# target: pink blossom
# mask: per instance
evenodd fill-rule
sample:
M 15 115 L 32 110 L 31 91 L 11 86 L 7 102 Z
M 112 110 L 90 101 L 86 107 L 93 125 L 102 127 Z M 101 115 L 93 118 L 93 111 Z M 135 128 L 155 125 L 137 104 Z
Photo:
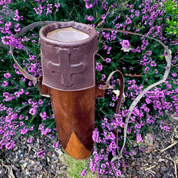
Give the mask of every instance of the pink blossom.
M 8 82 L 7 81 L 3 81 L 5 82 L 1 85 L 4 86 L 6 86 L 4 87 L 8 86 Z
M 124 40 L 121 42 L 120 43 L 123 47 L 127 48 L 131 45 L 130 44 L 128 40 Z
M 29 114 L 34 115 L 36 114 L 37 110 L 35 108 L 31 108 L 29 112 Z
M 10 78 L 11 76 L 11 74 L 9 73 L 5 73 L 4 76 L 6 79 Z
M 136 134 L 137 141 L 138 145 L 140 142 L 143 142 L 143 140 L 141 136 L 141 134 Z
M 43 151 L 37 152 L 37 156 L 40 157 L 44 156 L 45 154 L 45 150 L 41 150 Z

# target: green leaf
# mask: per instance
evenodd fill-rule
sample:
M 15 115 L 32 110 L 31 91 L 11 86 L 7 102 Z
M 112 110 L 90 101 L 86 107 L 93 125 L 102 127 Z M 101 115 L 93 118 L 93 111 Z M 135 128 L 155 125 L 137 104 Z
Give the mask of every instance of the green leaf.
M 22 87 L 23 88 L 24 88 L 26 87 L 25 83 L 21 77 L 19 84 L 20 82 L 20 84 Z

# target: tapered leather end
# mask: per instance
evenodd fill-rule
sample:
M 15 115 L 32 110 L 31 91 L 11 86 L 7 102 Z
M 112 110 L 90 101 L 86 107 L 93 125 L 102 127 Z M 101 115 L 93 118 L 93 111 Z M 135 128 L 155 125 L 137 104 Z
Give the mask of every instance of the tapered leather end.
M 68 143 L 67 142 L 67 146 L 65 150 L 68 154 L 74 158 L 79 159 L 87 159 L 91 154 L 91 152 L 85 148 L 85 147 L 80 141 L 77 137 L 73 131 L 72 133 Z

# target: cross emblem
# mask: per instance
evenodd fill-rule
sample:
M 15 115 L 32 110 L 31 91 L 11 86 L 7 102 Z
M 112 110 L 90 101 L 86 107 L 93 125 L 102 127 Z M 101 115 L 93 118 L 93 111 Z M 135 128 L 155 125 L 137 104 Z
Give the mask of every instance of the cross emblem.
M 83 73 L 86 69 L 86 65 L 81 62 L 78 64 L 70 64 L 70 51 L 65 49 L 60 49 L 59 53 L 60 52 L 61 53 L 60 56 L 60 64 L 52 62 L 53 61 L 48 61 L 47 63 L 47 67 L 52 73 L 56 72 L 60 74 L 61 74 L 62 80 L 62 84 L 65 86 L 69 87 L 74 84 L 73 83 L 71 80 L 71 76 L 72 74 L 76 74 Z

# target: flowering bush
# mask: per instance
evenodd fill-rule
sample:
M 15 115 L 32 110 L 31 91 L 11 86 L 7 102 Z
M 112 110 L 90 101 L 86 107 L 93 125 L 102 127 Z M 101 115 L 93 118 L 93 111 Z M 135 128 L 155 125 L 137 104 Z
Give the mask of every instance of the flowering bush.
M 42 74 L 40 56 L 40 40 L 38 35 L 40 27 L 34 29 L 24 35 L 19 40 L 13 37 L 15 33 L 20 32 L 23 27 L 31 23 L 38 21 L 70 21 L 72 20 L 93 26 L 98 32 L 98 51 L 96 55 L 96 78 L 97 84 L 101 79 L 105 80 L 108 75 L 114 70 L 119 69 L 124 74 L 125 86 L 120 113 L 114 118 L 119 90 L 110 90 L 106 91 L 105 99 L 100 100 L 96 100 L 95 129 L 93 133 L 93 138 L 95 145 L 90 162 L 90 169 L 93 173 L 97 171 L 98 175 L 115 175 L 120 176 L 124 167 L 128 167 L 125 163 L 125 159 L 132 155 L 132 147 L 135 141 L 139 145 L 143 142 L 143 138 L 146 133 L 151 131 L 149 126 L 157 123 L 160 124 L 160 128 L 169 131 L 162 120 L 167 118 L 170 114 L 174 113 L 178 115 L 178 77 L 177 73 L 178 65 L 178 37 L 173 29 L 174 33 L 169 33 L 172 28 L 167 27 L 171 24 L 166 21 L 167 18 L 177 19 L 177 14 L 172 11 L 167 11 L 163 2 L 159 0 L 150 2 L 142 0 L 135 1 L 131 0 L 126 2 L 121 0 L 116 1 L 108 0 L 95 0 L 92 2 L 88 0 L 73 1 L 43 0 L 20 0 L 13 2 L 10 0 L 1 0 L 0 5 L 1 9 L 0 14 L 1 31 L 0 36 L 2 41 L 0 51 L 1 55 L 0 66 L 0 72 L 1 78 L 0 85 L 0 110 L 1 114 L 0 121 L 0 134 L 4 136 L 0 144 L 0 148 L 5 147 L 10 150 L 14 145 L 17 138 L 26 139 L 30 143 L 39 136 L 50 134 L 53 145 L 53 149 L 61 146 L 58 140 L 50 98 L 42 97 L 39 93 L 38 87 L 33 87 L 32 82 L 23 77 L 14 63 L 9 50 L 9 45 L 14 46 L 14 54 L 22 67 L 36 77 Z M 118 147 L 119 151 L 123 142 L 123 130 L 129 107 L 138 94 L 142 92 L 144 88 L 162 79 L 164 73 L 167 60 L 166 50 L 156 41 L 125 33 L 99 31 L 100 27 L 128 30 L 150 36 L 160 40 L 169 48 L 172 54 L 171 70 L 168 78 L 166 82 L 154 88 L 147 92 L 134 109 L 129 121 L 129 125 L 127 129 L 127 140 L 124 154 L 117 164 L 110 161 L 116 154 L 115 136 L 112 131 L 117 127 L 119 134 L 119 142 Z M 119 89 L 120 82 L 115 74 L 111 79 L 110 83 L 115 89 Z M 37 154 L 39 157 L 51 150 L 43 150 Z M 87 170 L 83 170 L 82 176 L 85 176 Z M 167 3 L 166 7 L 170 7 Z M 177 2 L 174 0 L 171 3 Z

